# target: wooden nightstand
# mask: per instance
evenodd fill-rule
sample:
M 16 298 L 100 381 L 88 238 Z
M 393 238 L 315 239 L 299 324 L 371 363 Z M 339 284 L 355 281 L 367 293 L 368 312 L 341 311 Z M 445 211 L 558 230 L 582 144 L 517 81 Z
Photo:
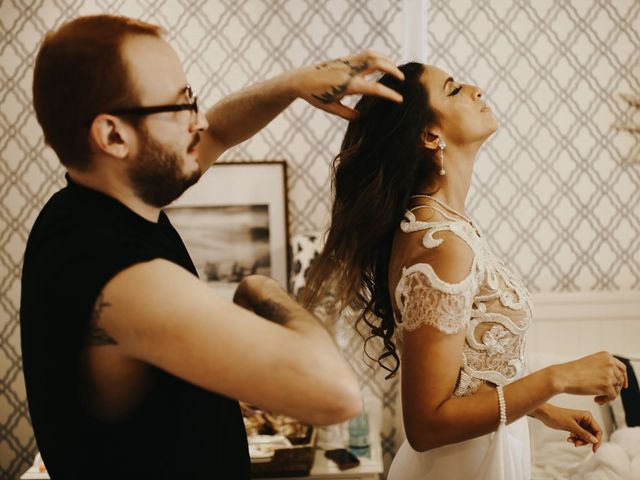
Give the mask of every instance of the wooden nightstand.
M 316 449 L 314 464 L 309 476 L 303 477 L 290 477 L 286 478 L 282 477 L 271 478 L 270 480 L 309 480 L 313 479 L 334 480 L 379 480 L 384 468 L 382 457 L 382 451 L 379 436 L 372 433 L 371 438 L 371 457 L 359 457 L 360 463 L 359 467 L 341 471 L 334 462 L 328 459 L 324 455 L 324 450 Z

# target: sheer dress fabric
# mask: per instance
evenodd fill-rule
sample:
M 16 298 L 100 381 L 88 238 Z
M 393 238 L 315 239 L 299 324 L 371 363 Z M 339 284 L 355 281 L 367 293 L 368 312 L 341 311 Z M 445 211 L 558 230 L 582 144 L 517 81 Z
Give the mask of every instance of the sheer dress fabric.
M 466 331 L 460 370 L 453 397 L 473 395 L 483 383 L 504 386 L 522 377 L 526 369 L 526 333 L 533 317 L 529 293 L 519 278 L 507 269 L 503 262 L 495 256 L 479 230 L 467 222 L 453 217 L 437 207 L 429 205 L 417 207 L 433 209 L 443 219 L 435 221 L 418 221 L 413 211 L 407 211 L 401 225 L 402 232 L 408 233 L 425 231 L 421 242 L 426 249 L 434 249 L 446 242 L 450 233 L 464 241 L 473 255 L 468 275 L 457 284 L 443 281 L 428 263 L 418 263 L 405 268 L 395 290 L 395 298 L 399 313 L 396 317 L 397 343 L 402 350 L 402 335 L 428 324 L 446 334 Z M 491 480 L 517 480 L 530 478 L 529 440 L 526 419 L 523 418 L 507 426 L 500 425 L 497 431 L 474 439 L 422 452 L 414 451 L 405 440 L 394 460 L 387 479 L 391 480 L 428 479 L 433 478 Z

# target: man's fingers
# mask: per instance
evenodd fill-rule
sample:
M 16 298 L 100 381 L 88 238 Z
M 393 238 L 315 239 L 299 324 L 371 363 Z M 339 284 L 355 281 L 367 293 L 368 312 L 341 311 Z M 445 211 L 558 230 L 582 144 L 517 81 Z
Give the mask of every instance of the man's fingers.
M 333 102 L 335 103 L 328 104 L 322 107 L 325 111 L 337 115 L 349 121 L 356 119 L 359 115 L 359 112 L 338 102 Z
M 364 71 L 365 75 L 371 73 L 377 70 L 393 75 L 400 80 L 404 80 L 404 75 L 397 67 L 395 63 L 387 56 L 372 50 L 366 50 L 356 55 L 354 59 L 361 62 L 367 62 L 367 67 Z
M 348 94 L 354 94 L 373 95 L 387 99 L 397 103 L 402 103 L 403 99 L 399 93 L 388 87 L 377 82 L 370 81 L 360 78 L 354 78 L 352 81 L 348 90 Z
M 362 73 L 362 75 L 365 75 L 373 73 L 377 71 L 383 72 L 391 75 L 395 77 L 399 80 L 404 80 L 404 74 L 398 68 L 394 62 L 389 59 L 385 58 L 377 58 L 371 60 L 367 62 L 368 66 Z

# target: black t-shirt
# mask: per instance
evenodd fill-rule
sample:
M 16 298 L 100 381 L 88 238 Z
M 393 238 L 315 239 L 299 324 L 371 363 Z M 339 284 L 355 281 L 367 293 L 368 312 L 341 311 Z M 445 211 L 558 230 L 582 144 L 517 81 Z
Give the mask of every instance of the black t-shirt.
M 20 313 L 23 363 L 29 406 L 37 443 L 52 479 L 122 479 L 126 478 L 181 479 L 248 479 L 250 467 L 246 435 L 238 402 L 205 390 L 154 367 L 150 367 L 152 385 L 147 394 L 126 417 L 114 422 L 101 421 L 87 411 L 80 401 L 81 356 L 92 310 L 98 295 L 111 278 L 124 269 L 138 263 L 160 258 L 170 261 L 197 275 L 184 244 L 163 212 L 157 223 L 149 222 L 111 197 L 76 184 L 67 177 L 68 185 L 50 198 L 38 217 L 29 236 L 24 259 Z

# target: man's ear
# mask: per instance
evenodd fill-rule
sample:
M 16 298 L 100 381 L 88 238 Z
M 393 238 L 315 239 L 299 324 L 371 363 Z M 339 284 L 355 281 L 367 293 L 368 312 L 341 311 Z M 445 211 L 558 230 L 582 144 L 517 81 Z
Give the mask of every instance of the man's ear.
M 131 146 L 132 135 L 131 128 L 120 119 L 114 116 L 106 114 L 101 114 L 96 116 L 91 124 L 89 133 L 90 137 L 90 142 L 97 151 L 117 158 L 125 158 L 129 153 Z
M 438 150 L 439 146 L 440 137 L 434 132 L 427 130 L 425 130 L 422 134 L 421 140 L 424 147 L 431 150 Z

